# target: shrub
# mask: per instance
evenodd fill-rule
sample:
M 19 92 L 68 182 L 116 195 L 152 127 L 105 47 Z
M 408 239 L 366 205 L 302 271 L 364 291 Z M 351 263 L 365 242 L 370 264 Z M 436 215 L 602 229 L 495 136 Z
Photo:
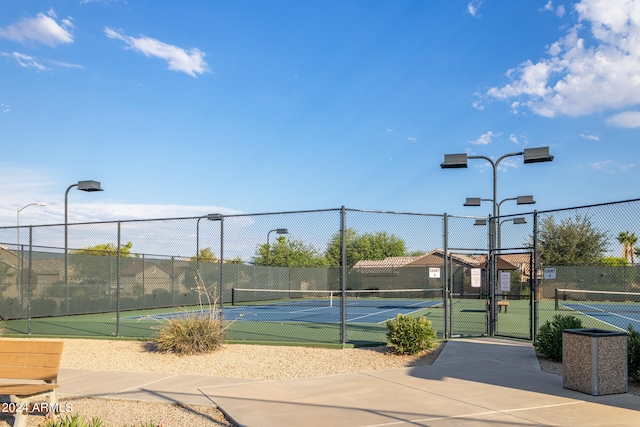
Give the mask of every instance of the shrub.
M 535 345 L 537 350 L 544 355 L 554 361 L 562 361 L 562 331 L 565 329 L 574 329 L 583 327 L 582 322 L 579 318 L 571 315 L 555 315 L 552 321 L 547 321 L 540 327 L 538 335 L 538 341 Z
M 423 316 L 416 318 L 399 314 L 393 319 L 387 320 L 386 325 L 388 329 L 387 336 L 389 343 L 397 354 L 416 354 L 422 351 L 436 347 L 436 331 L 432 328 L 432 323 Z
M 200 310 L 194 313 L 185 313 L 170 320 L 161 327 L 155 338 L 156 349 L 163 352 L 170 352 L 182 355 L 200 354 L 213 352 L 222 346 L 225 327 L 219 312 L 210 298 L 209 293 L 197 271 L 196 274 L 197 288 Z M 203 304 L 202 298 L 206 298 L 208 309 Z
M 169 320 L 166 324 L 161 327 L 155 338 L 156 349 L 163 352 L 170 352 L 182 355 L 209 353 L 216 350 L 222 346 L 224 335 L 224 329 L 222 321 L 219 317 L 217 310 L 212 310 L 207 312 L 203 311 L 196 313 L 185 313 L 179 316 Z
M 640 331 L 635 331 L 631 325 L 629 325 L 628 332 L 628 376 L 636 381 L 640 381 Z

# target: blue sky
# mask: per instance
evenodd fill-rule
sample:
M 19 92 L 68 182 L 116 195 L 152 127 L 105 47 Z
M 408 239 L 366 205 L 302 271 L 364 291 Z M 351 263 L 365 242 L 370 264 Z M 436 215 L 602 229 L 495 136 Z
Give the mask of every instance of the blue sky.
M 104 193 L 71 192 L 69 196 L 69 222 L 196 216 L 210 213 L 271 212 L 341 207 L 429 213 L 489 215 L 490 203 L 478 208 L 462 207 L 466 197 L 492 198 L 492 173 L 488 161 L 470 160 L 468 169 L 441 170 L 444 153 L 466 153 L 491 157 L 548 145 L 555 161 L 524 166 L 521 156 L 503 160 L 498 171 L 498 200 L 532 194 L 542 210 L 638 198 L 637 148 L 640 140 L 640 1 L 608 0 L 557 1 L 351 1 L 179 1 L 147 2 L 118 0 L 0 1 L 0 138 L 1 144 L 0 225 L 15 225 L 17 209 L 37 201 L 48 205 L 21 211 L 20 225 L 63 223 L 65 189 L 80 180 L 100 180 Z M 513 203 L 504 203 L 503 214 L 523 211 Z

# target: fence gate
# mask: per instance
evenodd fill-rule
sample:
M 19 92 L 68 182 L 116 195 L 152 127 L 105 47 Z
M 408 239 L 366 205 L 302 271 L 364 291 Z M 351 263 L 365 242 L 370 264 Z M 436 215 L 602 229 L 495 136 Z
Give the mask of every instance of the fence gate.
M 534 295 L 533 288 L 533 277 L 530 273 L 533 269 L 533 251 L 524 252 L 501 252 L 497 260 L 496 302 L 497 310 L 495 336 L 533 340 Z

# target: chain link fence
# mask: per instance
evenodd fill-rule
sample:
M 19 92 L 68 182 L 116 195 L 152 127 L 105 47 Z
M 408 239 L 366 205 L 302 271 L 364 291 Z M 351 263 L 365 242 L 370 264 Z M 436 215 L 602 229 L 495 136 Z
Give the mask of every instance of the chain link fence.
M 400 313 L 428 316 L 441 337 L 495 335 L 534 340 L 539 325 L 559 313 L 580 316 L 587 327 L 626 328 L 609 322 L 568 302 L 629 302 L 640 289 L 634 249 L 640 201 L 631 201 L 494 218 L 340 209 L 223 216 L 212 214 L 197 217 L 0 228 L 0 314 L 11 334 L 151 338 L 168 317 L 210 308 L 221 310 L 227 323 L 226 336 L 230 342 L 279 342 L 365 345 L 386 343 L 386 320 Z M 491 221 L 497 228 L 496 248 L 490 247 Z

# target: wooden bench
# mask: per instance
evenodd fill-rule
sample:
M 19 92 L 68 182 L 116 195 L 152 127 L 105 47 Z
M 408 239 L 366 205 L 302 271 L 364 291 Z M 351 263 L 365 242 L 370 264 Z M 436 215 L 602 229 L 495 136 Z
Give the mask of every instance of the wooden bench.
M 502 308 L 503 306 L 504 308 L 505 314 L 507 311 L 507 309 L 509 305 L 509 302 L 504 300 L 500 300 L 502 301 L 498 301 L 497 304 L 499 312 L 501 312 Z
M 15 413 L 14 427 L 26 427 L 30 398 L 45 394 L 48 398 L 48 405 L 41 405 L 50 409 L 57 407 L 57 380 L 63 347 L 63 341 L 54 341 L 30 339 L 20 339 L 0 338 L 0 395 L 9 395 L 11 404 L 3 403 L 7 408 L 18 409 Z
M 509 302 L 505 300 L 499 300 L 501 301 L 497 301 L 497 303 L 498 311 L 501 312 L 502 310 L 502 308 L 503 306 L 506 314 L 507 310 L 507 309 L 509 305 Z M 486 307 L 488 311 L 489 309 L 489 301 L 486 301 Z

